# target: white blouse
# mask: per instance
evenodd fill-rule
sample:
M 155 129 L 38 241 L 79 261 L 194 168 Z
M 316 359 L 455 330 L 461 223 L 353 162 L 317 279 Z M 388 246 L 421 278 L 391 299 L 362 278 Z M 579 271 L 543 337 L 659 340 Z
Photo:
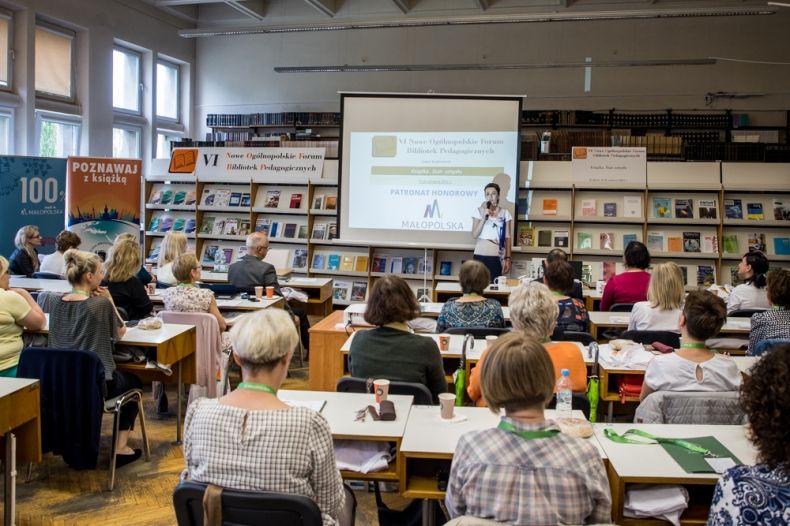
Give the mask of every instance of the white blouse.
M 66 267 L 63 253 L 56 251 L 52 253 L 45 255 L 42 260 L 39 270 L 39 272 L 46 272 L 58 275 L 64 277 L 66 273 Z
M 699 363 L 686 359 L 673 352 L 665 355 L 657 356 L 650 361 L 645 372 L 645 383 L 654 391 L 712 392 L 737 391 L 741 382 L 741 374 L 734 360 L 728 356 L 715 354 L 712 359 Z M 696 371 L 699 367 L 702 371 L 702 380 L 697 380 Z
M 740 284 L 733 289 L 728 296 L 727 305 L 727 310 L 729 314 L 736 310 L 743 309 L 769 309 L 771 306 L 767 298 L 767 291 L 765 287 L 758 288 L 751 284 Z
M 643 330 L 670 331 L 679 332 L 679 317 L 681 313 L 681 309 L 662 310 L 657 308 L 651 307 L 648 301 L 634 303 L 629 321 L 628 330 Z

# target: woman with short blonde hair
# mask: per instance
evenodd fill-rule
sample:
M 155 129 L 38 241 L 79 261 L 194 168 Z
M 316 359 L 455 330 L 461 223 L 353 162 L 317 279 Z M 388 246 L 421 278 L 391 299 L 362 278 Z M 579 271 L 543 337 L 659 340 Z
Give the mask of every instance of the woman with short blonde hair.
M 179 256 L 187 251 L 187 237 L 185 233 L 169 231 L 162 240 L 158 259 L 157 282 L 167 285 L 176 285 L 176 279 L 172 273 L 172 264 Z
M 9 259 L 9 269 L 11 274 L 30 277 L 34 273 L 38 271 L 40 266 L 38 257 L 38 253 L 36 249 L 42 245 L 42 238 L 38 227 L 34 225 L 27 225 L 20 228 L 17 232 L 14 239 L 15 249 Z
M 667 262 L 656 265 L 652 271 L 647 294 L 647 301 L 638 302 L 633 306 L 629 322 L 628 330 L 658 330 L 679 332 L 679 319 L 682 305 L 685 294 L 683 275 L 678 265 L 673 262 Z
M 105 265 L 105 279 L 104 284 L 109 290 L 117 307 L 124 309 L 131 320 L 140 320 L 152 314 L 153 305 L 147 293 L 146 288 L 138 277 L 141 261 L 140 247 L 137 241 L 133 238 L 118 236 L 110 250 Z

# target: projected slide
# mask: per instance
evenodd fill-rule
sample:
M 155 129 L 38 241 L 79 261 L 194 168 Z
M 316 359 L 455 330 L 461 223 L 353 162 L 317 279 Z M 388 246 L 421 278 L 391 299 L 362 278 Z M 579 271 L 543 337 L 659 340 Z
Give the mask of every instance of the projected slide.
M 467 131 L 459 132 L 350 132 L 349 191 L 348 225 L 352 228 L 445 232 L 471 232 L 472 215 L 484 200 L 484 186 L 493 181 L 501 186 L 503 201 L 515 202 L 516 187 L 518 132 L 490 131 L 482 132 Z

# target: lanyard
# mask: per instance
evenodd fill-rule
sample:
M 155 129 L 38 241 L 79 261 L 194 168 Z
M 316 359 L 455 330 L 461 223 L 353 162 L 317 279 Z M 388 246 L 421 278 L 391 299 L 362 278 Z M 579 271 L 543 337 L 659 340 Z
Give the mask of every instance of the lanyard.
M 498 426 L 498 428 L 516 435 L 526 440 L 549 438 L 560 433 L 560 431 L 555 429 L 554 430 L 536 431 L 523 431 L 518 429 L 511 423 L 502 419 Z
M 277 390 L 265 384 L 252 382 L 242 382 L 238 384 L 237 388 L 242 389 L 247 389 L 251 390 L 262 391 L 276 396 Z
M 682 348 L 690 348 L 705 349 L 706 347 L 705 343 L 683 343 L 679 346 Z
M 71 294 L 77 295 L 81 295 L 85 297 L 90 298 L 91 295 L 90 292 L 85 291 L 78 289 L 74 288 L 71 290 Z
M 707 455 L 711 453 L 711 451 L 695 443 L 682 439 L 662 438 L 637 429 L 629 429 L 619 436 L 613 428 L 604 428 L 604 435 L 609 439 L 615 442 L 629 444 L 639 444 L 643 445 L 648 444 L 666 443 L 675 445 L 696 453 Z M 650 442 L 627 438 L 628 435 L 635 435 L 652 441 Z

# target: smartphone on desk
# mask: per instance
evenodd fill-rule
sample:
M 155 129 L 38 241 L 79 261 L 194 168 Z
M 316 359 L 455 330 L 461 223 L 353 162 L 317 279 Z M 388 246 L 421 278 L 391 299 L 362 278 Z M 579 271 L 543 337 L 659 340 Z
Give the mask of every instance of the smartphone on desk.
M 130 320 L 125 322 L 125 326 L 128 328 L 135 327 L 139 324 L 139 320 Z

